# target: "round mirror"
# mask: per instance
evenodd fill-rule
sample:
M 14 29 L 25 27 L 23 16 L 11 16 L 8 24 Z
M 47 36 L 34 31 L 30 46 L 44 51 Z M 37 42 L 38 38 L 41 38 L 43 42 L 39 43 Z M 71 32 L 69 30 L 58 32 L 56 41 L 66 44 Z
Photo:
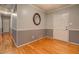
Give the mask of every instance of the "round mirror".
M 33 21 L 35 25 L 39 25 L 41 21 L 41 17 L 40 17 L 39 13 L 35 13 L 33 17 Z

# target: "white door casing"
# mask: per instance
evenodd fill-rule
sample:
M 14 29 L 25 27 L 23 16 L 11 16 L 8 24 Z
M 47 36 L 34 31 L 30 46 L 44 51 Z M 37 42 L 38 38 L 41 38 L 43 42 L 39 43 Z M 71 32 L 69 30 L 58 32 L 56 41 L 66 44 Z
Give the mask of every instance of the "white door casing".
M 10 30 L 10 19 L 8 18 L 3 18 L 3 32 L 6 33 L 4 32 L 9 32 Z

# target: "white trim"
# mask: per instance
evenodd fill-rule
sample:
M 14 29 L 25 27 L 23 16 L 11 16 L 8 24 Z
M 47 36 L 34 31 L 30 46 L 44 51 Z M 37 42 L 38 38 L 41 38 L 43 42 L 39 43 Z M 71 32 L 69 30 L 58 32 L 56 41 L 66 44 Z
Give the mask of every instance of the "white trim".
M 70 30 L 79 31 L 79 29 L 68 29 Z
M 53 39 L 56 39 L 62 41 L 69 42 L 69 40 L 63 40 L 56 38 L 53 37 Z
M 34 4 L 30 4 L 28 5 L 34 8 L 39 11 L 44 12 L 42 13 L 46 13 L 44 10 L 38 7 Z
M 68 31 L 71 30 L 75 31 L 79 31 L 79 29 L 68 29 Z M 63 29 L 59 29 L 51 28 L 54 30 L 61 30 Z M 65 29 L 64 28 L 64 30 L 65 30 Z
M 21 45 L 19 45 L 19 46 L 15 44 L 17 48 L 18 47 L 19 47 L 27 45 L 37 41 L 42 39 L 43 38 L 48 38 L 55 39 L 55 38 L 47 36 L 40 38 L 27 43 L 25 43 Z M 78 45 L 79 45 L 79 44 L 72 42 L 61 40 L 59 41 L 63 41 L 71 44 Z M 57 39 L 55 40 L 60 40 L 58 39 Z
M 79 45 L 78 43 L 70 42 L 70 43 L 75 45 Z
M 48 11 L 47 14 L 52 14 L 52 13 L 57 11 L 60 10 L 71 7 L 72 6 L 74 6 L 74 4 L 70 4 L 72 5 L 69 5 L 59 8 L 52 10 Z
M 20 31 L 24 31 L 27 30 L 25 31 L 30 30 L 39 30 L 44 29 L 46 28 L 42 28 L 32 29 L 25 29 L 21 28 L 23 29 L 15 29 L 13 30 Z
M 11 34 L 13 39 L 12 40 L 15 46 L 17 47 L 16 43 L 12 34 L 11 32 Z M 17 37 L 16 36 L 16 38 L 17 38 Z
M 78 43 L 71 42 L 69 41 L 62 40 L 55 38 L 51 38 L 54 39 L 66 42 L 71 44 L 78 45 L 79 45 Z
M 17 47 L 16 43 L 15 42 L 14 37 L 12 40 L 15 46 Z
M 19 47 L 27 45 L 37 41 L 43 39 L 41 38 L 45 38 L 47 37 L 44 37 L 40 38 L 39 38 L 30 42 L 26 43 L 23 44 L 18 46 L 17 44 L 16 47 Z

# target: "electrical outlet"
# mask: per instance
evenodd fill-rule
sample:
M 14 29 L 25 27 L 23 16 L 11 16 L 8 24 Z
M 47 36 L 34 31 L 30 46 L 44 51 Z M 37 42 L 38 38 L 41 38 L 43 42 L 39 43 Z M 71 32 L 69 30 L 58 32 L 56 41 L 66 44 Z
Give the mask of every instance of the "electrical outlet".
M 36 38 L 34 37 L 36 36 L 32 35 L 32 39 Z
M 48 33 L 49 32 L 45 33 L 48 34 Z

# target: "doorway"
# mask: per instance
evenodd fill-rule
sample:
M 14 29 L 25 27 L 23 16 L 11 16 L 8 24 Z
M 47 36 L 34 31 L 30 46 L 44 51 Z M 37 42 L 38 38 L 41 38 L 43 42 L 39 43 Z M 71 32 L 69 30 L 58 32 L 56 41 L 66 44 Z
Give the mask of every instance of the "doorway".
M 10 31 L 10 16 L 3 15 L 1 16 L 2 20 L 2 34 L 7 33 L 11 32 Z

